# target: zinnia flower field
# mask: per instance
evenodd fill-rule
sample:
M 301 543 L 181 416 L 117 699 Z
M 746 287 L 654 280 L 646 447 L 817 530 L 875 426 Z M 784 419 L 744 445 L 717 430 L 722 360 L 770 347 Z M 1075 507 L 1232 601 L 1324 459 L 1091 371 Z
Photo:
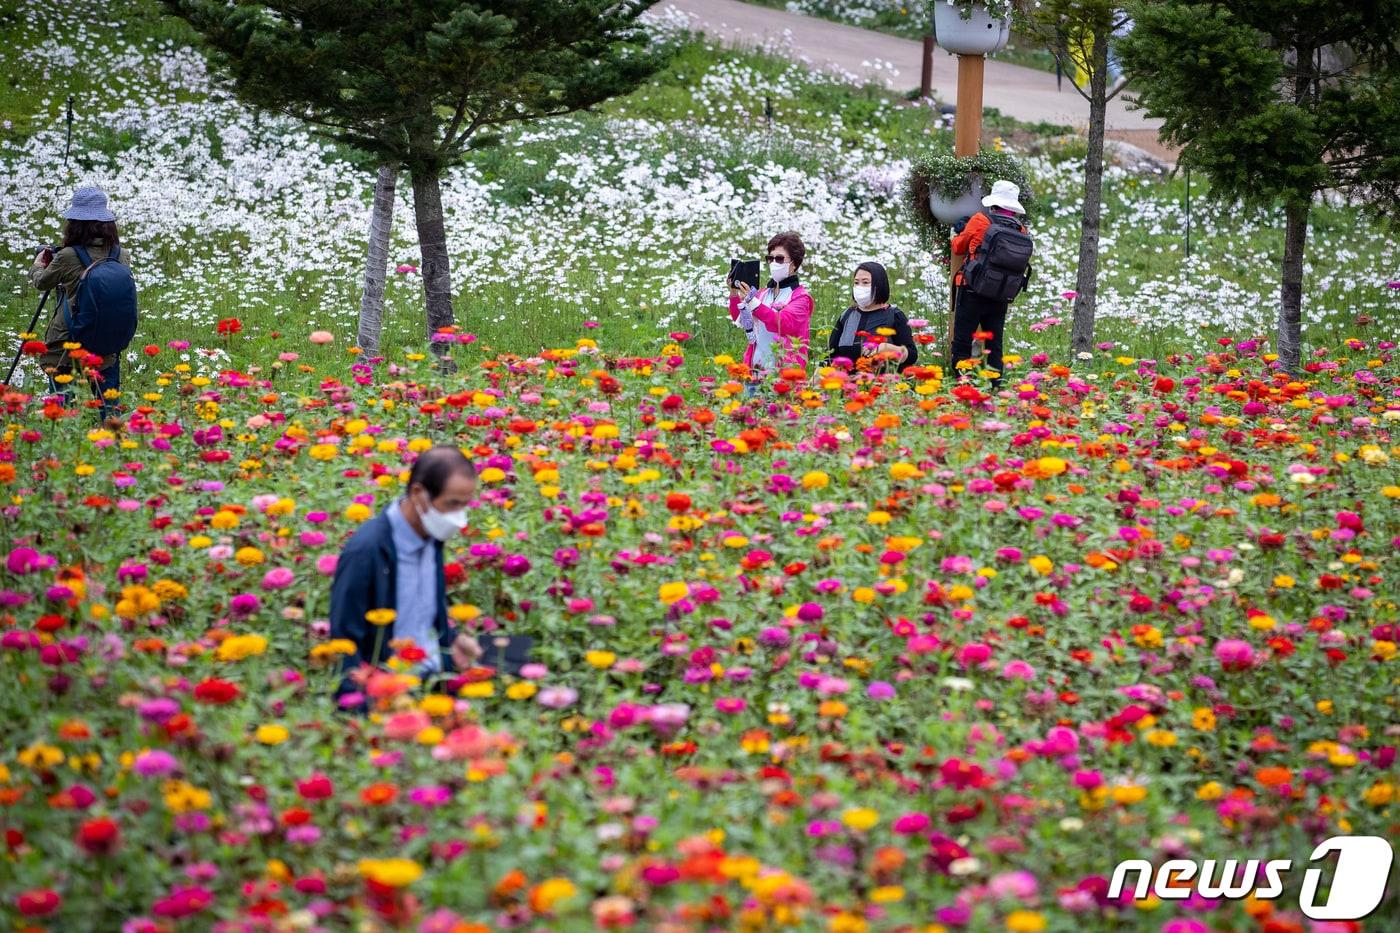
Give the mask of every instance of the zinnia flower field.
M 1108 168 L 1096 352 L 1067 352 L 1083 176 L 1072 146 L 1018 134 L 1045 213 L 1035 232 L 1040 274 L 1011 311 L 1004 385 L 945 373 L 947 279 L 903 212 L 902 181 L 914 156 L 951 143 L 929 108 L 759 50 L 722 50 L 662 13 L 652 26 L 679 54 L 653 84 L 592 112 L 515 128 L 443 179 L 459 330 L 438 335 L 461 369 L 443 376 L 426 346 L 411 193 L 399 181 L 382 356 L 353 347 L 373 167 L 290 119 L 247 110 L 155 3 L 119 0 L 101 9 L 18 0 L 0 18 L 0 247 L 7 332 L 17 335 L 35 306 L 22 275 L 78 180 L 109 190 L 141 293 L 141 331 L 124 356 L 121 424 L 100 425 L 81 384 L 69 409 L 47 394 L 32 360 L 0 395 L 0 831 L 0 924 L 23 931 L 532 931 L 931 933 L 1381 933 L 1400 924 L 1400 885 L 1362 922 L 1308 920 L 1298 890 L 1314 846 L 1334 835 L 1400 836 L 1397 549 L 1400 545 L 1400 240 L 1336 197 L 1315 207 L 1306 277 L 1304 373 L 1282 373 L 1266 337 L 1276 310 L 1279 211 L 1184 198 L 1184 184 L 1120 164 Z M 533 636 L 533 656 L 517 677 L 478 667 L 435 685 L 413 679 L 420 649 L 402 642 L 390 667 L 362 678 L 368 716 L 341 709 L 333 695 L 349 643 L 330 638 L 327 605 L 340 548 L 360 524 L 395 502 L 415 457 L 436 442 L 460 445 L 481 474 L 468 528 L 446 547 L 449 615 L 463 632 Z M 723 264 L 789 226 L 806 238 L 817 347 L 847 300 L 855 263 L 881 258 L 921 349 L 903 377 L 811 366 L 746 396 L 742 336 L 724 313 Z M 1292 860 L 1281 897 L 1109 896 L 1115 865 L 1124 860 Z M 62 114 L 67 91 L 78 97 L 71 164 Z
M 618 355 L 588 339 L 531 357 L 458 354 L 463 370 L 446 385 L 419 353 L 399 364 L 316 347 L 294 363 L 272 359 L 206 376 L 172 363 L 114 435 L 83 411 L 14 391 L 4 397 L 5 558 L 0 585 L 0 705 L 10 725 L 0 775 L 6 917 L 27 929 L 658 929 L 1322 931 L 1358 928 L 1303 920 L 1294 884 L 1278 901 L 1106 897 L 1111 869 L 1122 858 L 1307 858 L 1315 842 L 1337 833 L 1396 835 L 1396 501 L 1400 496 L 1400 376 L 1392 343 L 1344 342 L 1296 382 L 1273 370 L 1254 342 L 1232 343 L 1172 365 L 1106 356 L 1072 370 L 1037 357 L 997 396 L 918 367 L 903 378 L 829 372 L 746 401 L 731 360 L 690 353 L 680 332 L 645 355 Z M 536 654 L 517 679 L 473 669 L 436 693 L 415 688 L 412 647 L 365 684 L 371 715 L 340 714 L 331 699 L 341 645 L 324 623 L 338 547 L 359 523 L 394 500 L 413 457 L 433 440 L 462 444 L 481 468 L 480 502 L 447 556 L 451 617 L 465 630 L 535 635 Z M 1364 929 L 1386 929 L 1394 893 Z

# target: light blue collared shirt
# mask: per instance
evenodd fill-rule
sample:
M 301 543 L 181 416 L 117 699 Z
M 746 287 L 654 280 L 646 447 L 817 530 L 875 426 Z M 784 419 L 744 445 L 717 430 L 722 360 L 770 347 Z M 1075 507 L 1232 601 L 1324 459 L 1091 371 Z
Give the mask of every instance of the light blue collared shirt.
M 399 497 L 390 504 L 388 514 L 396 556 L 396 613 L 392 635 L 396 639 L 411 638 L 428 656 L 418 667 L 418 673 L 424 676 L 441 671 L 441 649 L 435 627 L 437 608 L 437 555 L 433 540 L 419 535 L 409 523 L 402 510 L 403 498 Z

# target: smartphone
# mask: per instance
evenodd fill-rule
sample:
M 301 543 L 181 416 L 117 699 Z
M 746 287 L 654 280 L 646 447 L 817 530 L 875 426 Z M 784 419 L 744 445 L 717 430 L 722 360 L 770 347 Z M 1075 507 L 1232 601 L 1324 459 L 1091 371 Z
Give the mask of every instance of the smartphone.
M 510 636 L 483 633 L 476 636 L 483 650 L 482 656 L 475 661 L 475 666 L 492 668 L 518 677 L 522 667 L 529 662 L 534 638 L 524 635 Z
M 757 288 L 759 284 L 760 272 L 760 262 L 756 260 L 748 260 L 732 259 L 728 279 L 733 284 L 740 282 L 747 282 L 752 288 Z

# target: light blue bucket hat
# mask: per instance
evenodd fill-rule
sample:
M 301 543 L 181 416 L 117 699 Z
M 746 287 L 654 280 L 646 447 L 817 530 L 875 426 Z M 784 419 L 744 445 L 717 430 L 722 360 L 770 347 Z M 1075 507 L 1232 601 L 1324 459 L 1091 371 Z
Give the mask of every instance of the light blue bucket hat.
M 75 220 L 85 220 L 111 222 L 116 218 L 109 208 L 107 196 L 100 188 L 93 186 L 86 186 L 75 190 L 70 205 L 62 215 L 62 219 Z

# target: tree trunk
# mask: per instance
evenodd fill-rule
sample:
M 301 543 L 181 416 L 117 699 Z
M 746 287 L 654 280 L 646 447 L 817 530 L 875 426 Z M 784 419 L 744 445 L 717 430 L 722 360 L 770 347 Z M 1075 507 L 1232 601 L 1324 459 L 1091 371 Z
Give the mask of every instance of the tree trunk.
M 1285 209 L 1286 220 L 1277 340 L 1278 354 L 1283 368 L 1291 374 L 1297 375 L 1301 369 L 1301 311 L 1303 268 L 1310 208 L 1306 203 L 1299 204 L 1289 203 Z
M 397 175 L 397 165 L 386 163 L 379 167 L 375 187 L 358 330 L 358 345 L 368 355 L 373 356 L 379 353 L 388 258 Z
M 436 169 L 413 169 L 412 174 L 416 223 L 421 253 L 421 274 L 424 286 L 427 317 L 427 333 L 430 339 L 439 331 L 454 324 L 450 275 L 450 266 L 440 194 L 439 173 Z M 430 349 L 441 358 L 444 370 L 456 369 L 448 355 L 450 344 L 445 342 L 433 342 Z
M 1306 197 L 1294 196 L 1285 203 L 1285 229 L 1277 339 L 1278 360 L 1286 372 L 1296 376 L 1301 370 L 1301 313 L 1303 266 L 1311 201 L 1311 190 Z M 1315 49 L 1306 46 L 1295 48 L 1293 103 L 1301 108 L 1307 106 L 1309 96 L 1314 93 Z
M 1090 112 L 1088 129 L 1080 245 L 1073 311 L 1071 346 L 1073 353 L 1091 352 L 1094 340 L 1104 161 L 1104 145 L 1107 99 L 1107 58 L 1109 31 L 1103 28 L 1092 35 L 1092 64 L 1089 84 Z

